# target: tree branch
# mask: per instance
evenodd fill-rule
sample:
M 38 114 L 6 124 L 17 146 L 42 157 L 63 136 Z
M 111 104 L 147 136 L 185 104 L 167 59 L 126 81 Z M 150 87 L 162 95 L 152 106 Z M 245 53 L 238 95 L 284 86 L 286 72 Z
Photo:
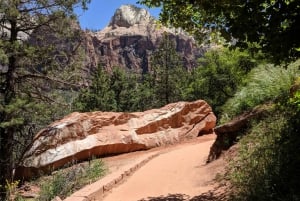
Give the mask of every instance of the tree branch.
M 31 95 L 33 95 L 32 97 L 36 99 L 37 99 L 48 102 L 49 103 L 54 103 L 61 106 L 70 106 L 67 104 L 63 104 L 59 102 L 58 102 L 50 97 L 42 94 L 39 92 L 31 92 Z
M 57 6 L 58 6 L 57 3 L 55 3 L 45 6 L 40 6 L 32 8 L 28 8 L 20 9 L 19 12 L 22 13 L 26 13 L 40 10 L 47 9 Z
M 19 81 L 20 81 L 24 79 L 38 79 L 47 80 L 53 82 L 58 83 L 69 86 L 77 88 L 80 88 L 81 86 L 82 85 L 78 85 L 70 83 L 65 82 L 61 80 L 50 77 L 44 75 L 30 74 L 27 74 L 20 76 L 16 79 Z

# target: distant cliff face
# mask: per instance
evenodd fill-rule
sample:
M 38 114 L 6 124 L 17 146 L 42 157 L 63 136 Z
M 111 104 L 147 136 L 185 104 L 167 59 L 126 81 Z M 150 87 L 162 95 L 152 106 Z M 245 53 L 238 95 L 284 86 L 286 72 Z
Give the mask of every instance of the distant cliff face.
M 99 63 L 108 70 L 116 66 L 130 69 L 136 72 L 147 72 L 150 67 L 150 60 L 152 52 L 159 46 L 164 32 L 170 34 L 170 38 L 174 41 L 176 47 L 176 51 L 180 54 L 184 61 L 185 68 L 193 68 L 196 64 L 196 59 L 203 55 L 205 49 L 197 47 L 195 42 L 192 37 L 179 30 L 171 29 L 157 25 L 155 19 L 151 16 L 147 10 L 130 5 L 124 5 L 117 9 L 108 26 L 101 31 L 95 32 L 85 31 L 85 44 L 87 55 L 87 63 L 90 68 L 97 67 Z
M 154 20 L 152 16 L 150 16 L 149 12 L 144 9 L 131 5 L 124 5 L 117 9 L 116 11 L 110 22 L 109 26 L 116 28 L 117 27 L 124 27 L 128 28 L 137 24 L 144 24 L 146 25 L 152 23 Z

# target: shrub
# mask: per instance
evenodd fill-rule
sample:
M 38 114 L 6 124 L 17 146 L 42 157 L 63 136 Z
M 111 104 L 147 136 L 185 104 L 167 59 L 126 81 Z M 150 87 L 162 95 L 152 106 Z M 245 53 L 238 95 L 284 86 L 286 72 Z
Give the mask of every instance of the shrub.
M 56 196 L 63 198 L 67 197 L 69 195 L 75 191 L 81 188 L 85 185 L 95 181 L 105 174 L 106 170 L 105 166 L 102 160 L 93 160 L 87 165 L 79 164 L 65 170 L 60 171 L 56 173 L 49 179 L 42 184 L 40 196 L 39 200 L 44 201 L 49 201 Z
M 68 182 L 67 181 L 65 178 L 64 174 L 60 174 L 62 173 L 54 175 L 52 179 L 44 184 L 43 186 L 42 184 L 41 191 L 40 200 L 43 201 L 48 201 L 52 199 L 57 195 L 59 195 L 62 190 L 70 186 L 65 184 Z
M 234 199 L 232 200 L 265 200 L 261 197 L 270 195 L 263 195 L 263 194 L 270 191 L 274 186 L 271 181 L 273 176 L 279 174 L 278 166 L 276 166 L 276 149 L 278 149 L 278 144 L 276 143 L 280 138 L 280 132 L 286 123 L 284 118 L 276 115 L 276 116 L 261 122 L 254 126 L 239 142 L 238 157 L 231 161 L 228 174 L 228 178 L 235 191 L 233 195 Z
M 295 106 L 295 109 L 298 111 L 300 111 L 300 78 L 299 76 L 296 80 L 296 81 L 292 87 L 290 91 L 291 98 L 289 100 L 289 104 Z
M 273 110 L 268 117 L 258 122 L 252 122 L 253 127 L 240 139 L 237 157 L 231 161 L 226 174 L 226 177 L 232 185 L 231 200 L 236 201 L 250 201 L 254 200 L 273 201 L 296 201 L 300 200 L 300 193 L 298 189 L 300 185 L 300 140 L 299 136 L 300 128 L 300 110 L 297 110 L 298 105 L 290 102 L 286 97 L 286 104 L 279 104 Z
M 247 84 L 243 87 L 235 94 L 233 98 L 229 99 L 222 108 L 223 113 L 222 114 L 221 122 L 223 123 L 246 110 L 251 109 L 260 104 L 270 101 L 277 101 L 283 98 L 287 98 L 289 95 L 290 88 L 300 72 L 299 69 L 300 63 L 300 59 L 298 61 L 290 65 L 286 68 L 273 66 L 274 65 L 262 65 L 258 67 L 253 69 L 250 73 L 247 82 Z
M 221 107 L 229 98 L 233 97 L 235 93 L 239 86 L 243 84 L 244 77 L 249 73 L 249 71 L 257 65 L 257 61 L 246 51 L 242 51 L 238 49 L 232 50 L 227 49 L 229 48 L 216 48 L 218 49 L 213 49 L 207 52 L 206 53 L 203 58 L 199 59 L 200 66 L 192 71 L 189 85 L 186 89 L 185 95 L 185 99 L 192 100 L 198 99 L 200 98 L 206 100 L 212 107 L 215 114 L 219 116 Z

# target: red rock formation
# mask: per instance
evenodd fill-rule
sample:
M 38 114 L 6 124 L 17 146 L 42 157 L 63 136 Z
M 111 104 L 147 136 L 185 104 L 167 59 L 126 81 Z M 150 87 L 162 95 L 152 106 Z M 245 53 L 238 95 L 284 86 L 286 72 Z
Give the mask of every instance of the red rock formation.
M 100 63 L 105 69 L 110 70 L 114 67 L 119 67 L 129 69 L 135 72 L 146 72 L 151 69 L 150 63 L 150 58 L 152 54 L 158 47 L 163 37 L 163 33 L 167 33 L 175 44 L 176 50 L 182 58 L 184 66 L 188 69 L 196 67 L 197 59 L 202 56 L 208 47 L 199 47 L 191 36 L 188 35 L 179 29 L 170 29 L 163 26 L 158 26 L 154 18 L 150 16 L 149 12 L 144 9 L 136 7 L 132 5 L 125 5 L 117 9 L 108 26 L 101 30 L 96 32 L 86 31 L 84 35 L 83 43 L 86 50 L 86 60 L 88 68 L 96 68 Z
M 248 112 L 246 112 L 236 117 L 232 120 L 222 125 L 220 125 L 214 128 L 214 132 L 217 136 L 216 140 L 215 141 L 210 150 L 209 156 L 208 157 L 207 162 L 209 162 L 213 161 L 217 159 L 221 156 L 222 152 L 227 150 L 237 142 L 237 138 L 241 133 L 244 129 L 244 132 L 249 126 L 249 122 L 250 124 L 251 120 L 258 119 L 262 117 L 266 114 L 268 110 L 266 108 L 262 107 L 258 107 Z
M 210 106 L 203 100 L 199 100 L 194 102 L 181 102 L 169 104 L 162 108 L 150 110 L 144 112 L 128 113 L 105 112 L 73 113 L 60 120 L 53 123 L 46 128 L 40 131 L 35 137 L 32 144 L 29 146 L 17 171 L 17 177 L 28 178 L 41 171 L 47 172 L 53 170 L 73 161 L 84 160 L 91 158 L 93 156 L 103 156 L 111 154 L 116 154 L 148 149 L 169 144 L 173 144 L 184 139 L 197 137 L 201 133 L 210 133 L 215 126 L 216 118 L 212 111 Z

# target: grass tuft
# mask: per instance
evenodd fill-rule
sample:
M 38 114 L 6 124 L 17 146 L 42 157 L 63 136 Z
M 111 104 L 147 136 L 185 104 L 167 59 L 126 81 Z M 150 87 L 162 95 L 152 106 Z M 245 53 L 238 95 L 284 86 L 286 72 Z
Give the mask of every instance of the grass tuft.
M 298 61 L 292 64 L 285 68 L 279 66 L 267 65 L 263 65 L 256 68 L 251 71 L 248 78 L 247 84 L 243 87 L 235 94 L 233 98 L 229 99 L 222 108 L 223 112 L 221 120 L 221 124 L 226 122 L 245 111 L 249 110 L 260 104 L 268 102 L 275 102 L 280 98 L 289 96 L 290 89 L 296 79 L 300 73 L 299 69 L 300 63 L 300 59 Z
M 41 189 L 39 200 L 42 201 L 51 201 L 54 197 L 58 196 L 63 199 L 65 198 L 77 190 L 78 190 L 84 186 L 93 182 L 97 180 L 101 177 L 105 175 L 106 171 L 106 168 L 102 160 L 97 159 L 92 161 L 85 165 L 81 164 L 75 165 L 71 167 L 64 170 L 59 171 L 55 173 L 42 184 Z

